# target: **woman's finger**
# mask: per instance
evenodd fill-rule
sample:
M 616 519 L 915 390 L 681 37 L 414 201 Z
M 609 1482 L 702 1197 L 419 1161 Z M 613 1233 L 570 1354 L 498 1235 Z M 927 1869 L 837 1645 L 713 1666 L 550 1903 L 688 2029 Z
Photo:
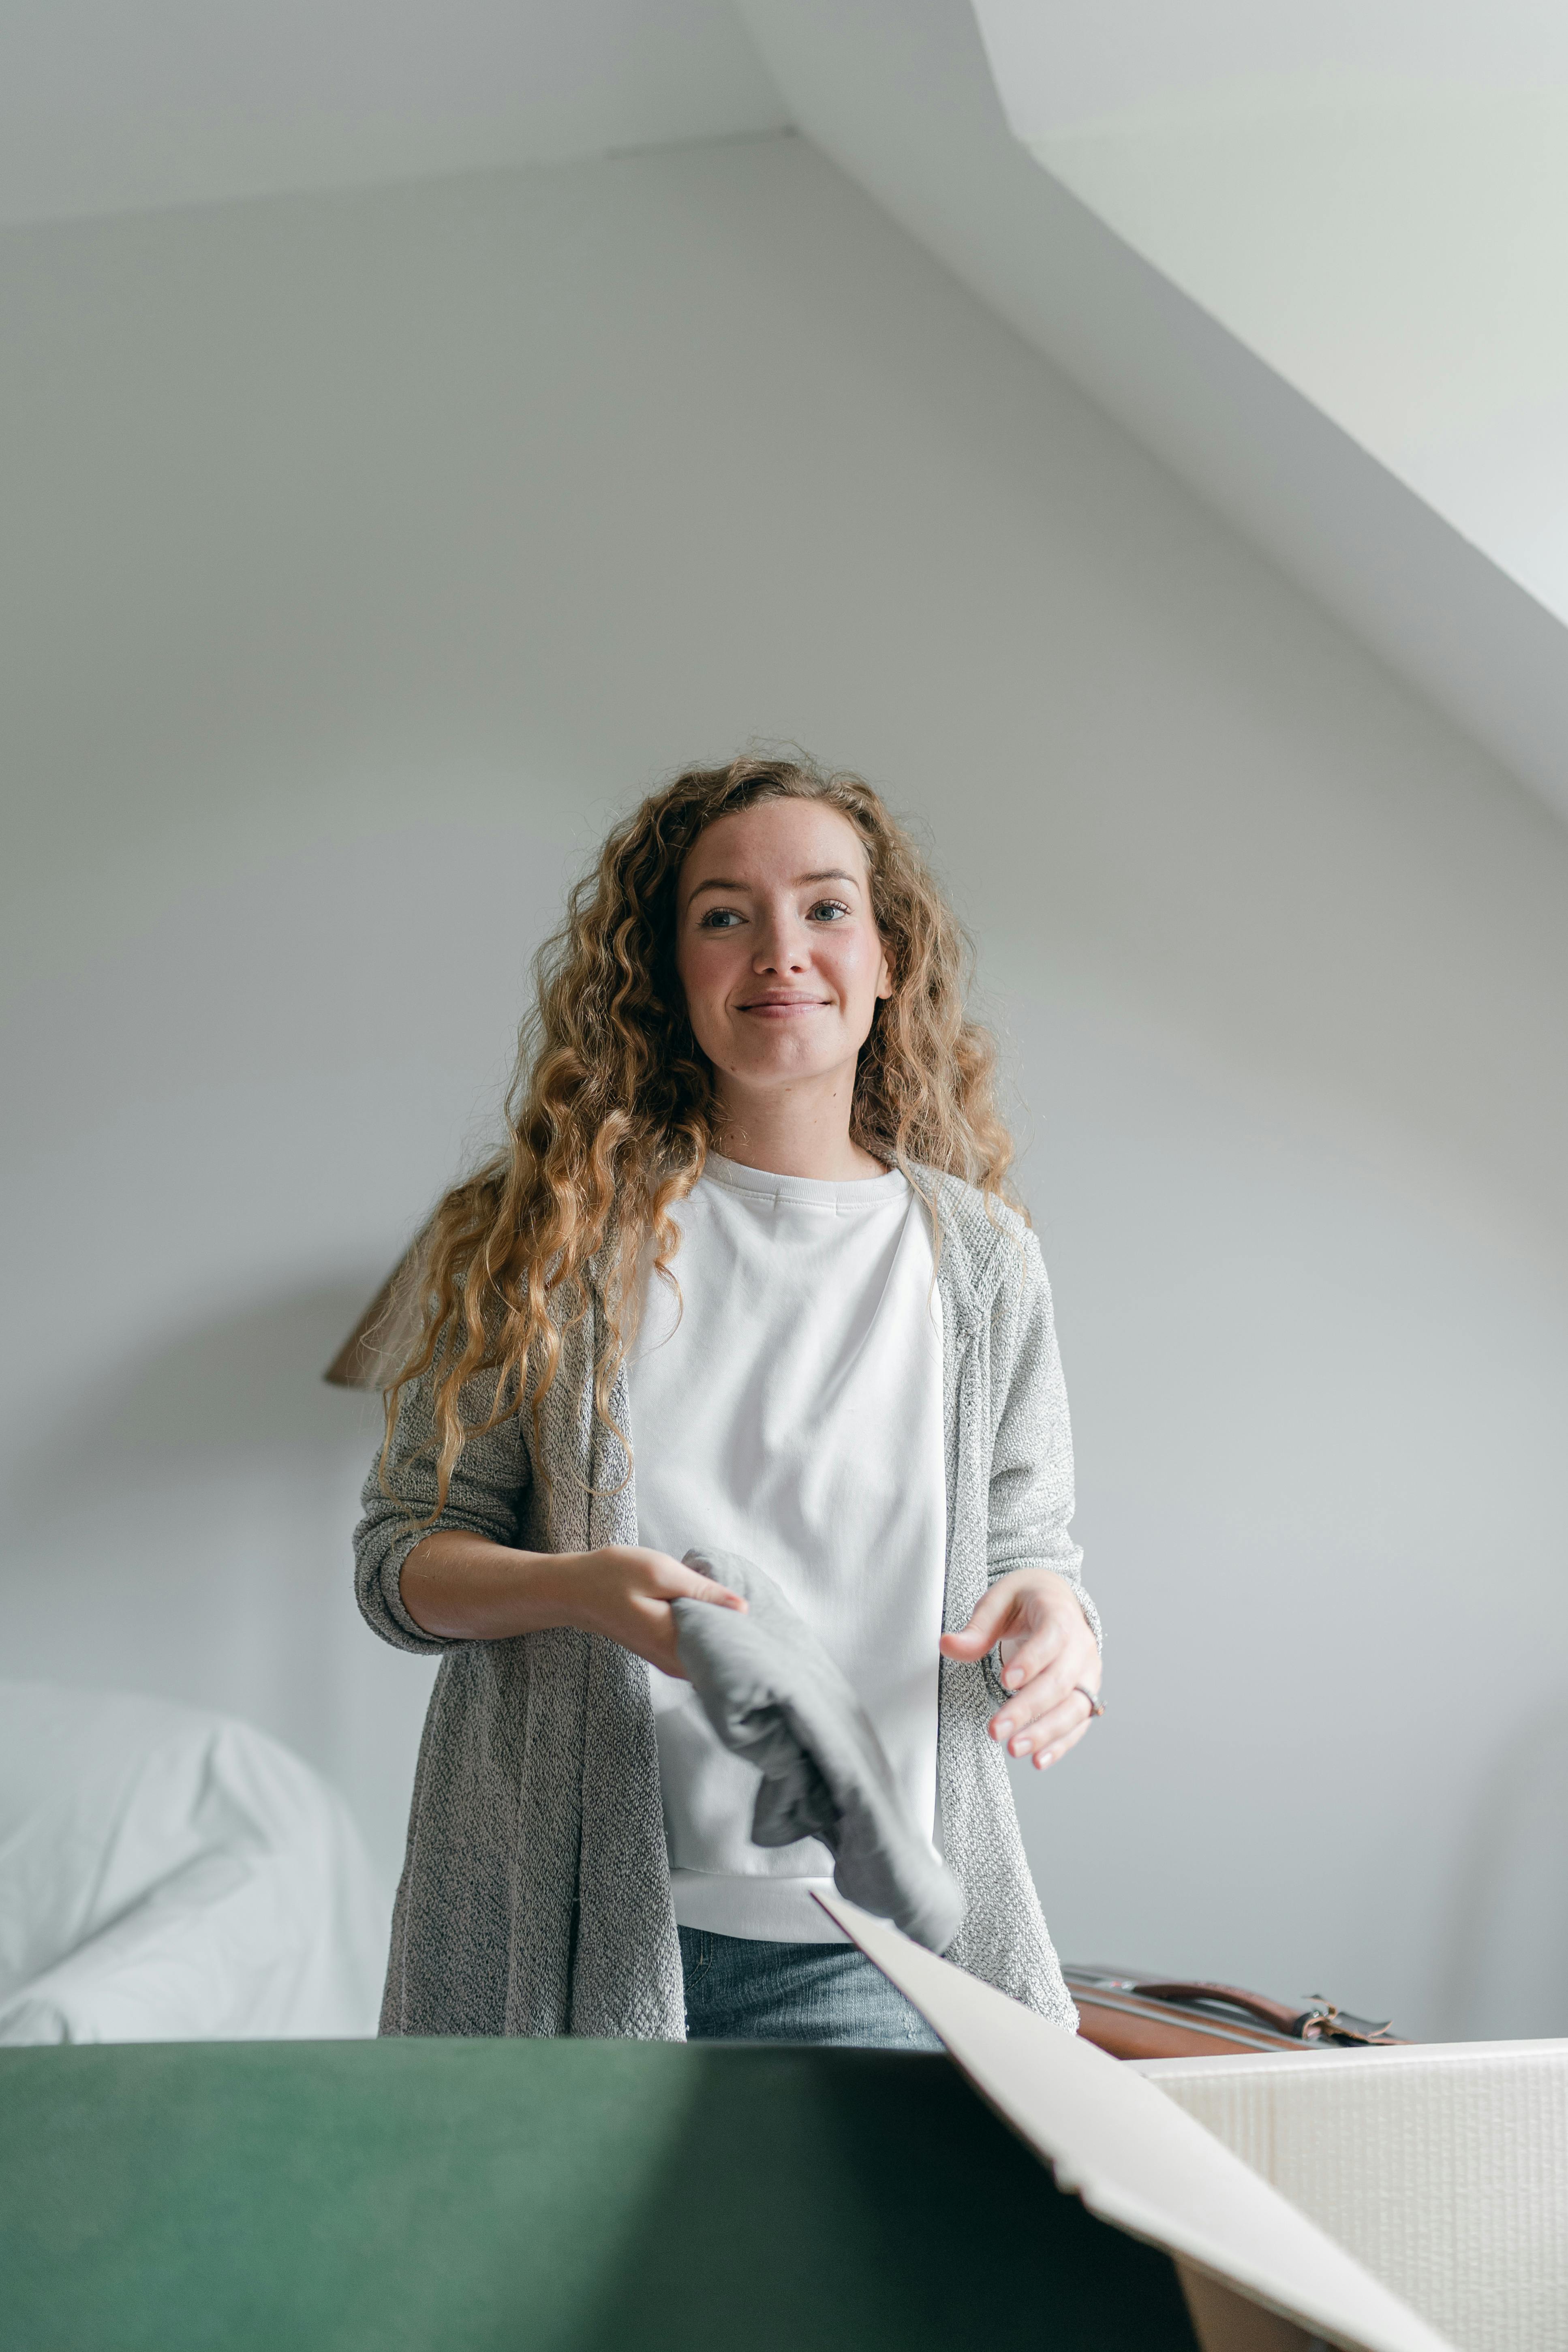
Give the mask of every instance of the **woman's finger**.
M 966 1626 L 960 1631 L 943 1634 L 939 1644 L 944 1655 L 966 1661 L 981 1658 L 1002 1638 L 1017 1604 L 1016 1591 L 1004 1583 L 991 1587 L 978 1601 Z
M 1077 1646 L 1068 1645 L 1040 1673 L 1009 1693 L 997 1712 L 998 1726 L 1005 1720 L 1018 1727 L 1068 1697 L 1075 1689 L 1099 1689 L 1100 1662 L 1097 1652 L 1084 1657 Z
M 1064 1677 L 1053 1675 L 1041 1677 L 1006 1703 L 993 1719 L 992 1735 L 1013 1754 L 1025 1754 L 1089 1723 L 1092 1714 L 1083 1692 L 1092 1685 L 1068 1683 Z
M 710 1602 L 746 1613 L 748 1605 L 743 1597 L 720 1583 L 696 1571 L 680 1568 L 679 1589 L 668 1598 L 691 1598 Z
M 1043 1769 L 1057 1762 L 1083 1738 L 1092 1718 L 1087 1718 L 1085 1722 L 1049 1748 L 1042 1748 L 1034 1752 L 1031 1760 L 1036 1769 Z
M 1017 1760 L 1052 1760 L 1081 1739 L 1093 1719 L 1081 1700 L 1070 1696 L 1060 1706 L 1037 1718 L 1025 1729 L 1009 1737 L 1005 1743 L 1008 1756 Z
M 1066 1619 L 1057 1618 L 1027 1635 L 1002 1665 L 1001 1680 L 1008 1690 L 1019 1690 L 1048 1668 L 1071 1643 L 1073 1630 Z
M 1071 1695 L 1057 1707 L 1049 1709 L 1006 1740 L 1008 1754 L 1020 1757 L 1058 1750 L 1068 1740 L 1083 1733 L 1091 1718 L 1082 1697 Z

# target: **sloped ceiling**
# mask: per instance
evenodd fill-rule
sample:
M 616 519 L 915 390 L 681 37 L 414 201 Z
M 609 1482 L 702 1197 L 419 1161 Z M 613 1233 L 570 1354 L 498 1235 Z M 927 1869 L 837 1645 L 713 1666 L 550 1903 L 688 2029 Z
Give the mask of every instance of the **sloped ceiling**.
M 1514 772 L 1568 817 L 1568 631 L 1432 504 L 1079 199 L 1012 135 L 969 0 L 20 0 L 0 16 L 0 223 L 17 224 L 536 163 L 677 142 L 799 129 L 1096 401 Z M 1080 16 L 1079 0 L 1061 0 L 1050 21 Z
M 1568 618 L 1568 14 L 1529 0 L 1319 0 L 1310 8 L 1202 0 L 973 0 L 1008 122 L 1037 158 L 1119 233 L 1562 617 Z
M 736 0 L 795 122 L 900 221 L 1092 397 L 1564 817 L 1568 817 L 1568 633 L 1555 616 L 1332 420 L 1096 216 L 1011 135 L 969 0 Z

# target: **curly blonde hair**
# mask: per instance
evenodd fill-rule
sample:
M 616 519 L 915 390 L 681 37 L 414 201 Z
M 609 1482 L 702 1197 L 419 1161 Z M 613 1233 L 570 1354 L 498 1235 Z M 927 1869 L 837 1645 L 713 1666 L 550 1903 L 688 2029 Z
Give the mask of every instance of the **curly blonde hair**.
M 767 800 L 799 799 L 830 805 L 852 824 L 868 856 L 873 910 L 893 978 L 860 1055 L 850 1119 L 853 1139 L 916 1184 L 939 1219 L 936 1174 L 951 1174 L 979 1187 L 991 1202 L 1003 1196 L 1014 1147 L 994 1103 L 994 1045 L 964 1011 L 969 946 L 913 841 L 859 776 L 825 771 L 805 758 L 746 754 L 721 767 L 689 769 L 650 796 L 608 836 L 593 868 L 572 889 L 563 923 L 536 956 L 536 1003 L 522 1024 L 503 1148 L 444 1197 L 419 1244 L 420 1338 L 386 1394 L 388 1445 L 404 1389 L 431 1381 L 438 1514 L 463 1445 L 530 1402 L 537 1439 L 539 1405 L 559 1373 L 563 1334 L 590 1316 L 595 1288 L 606 1313 L 608 1341 L 594 1367 L 595 1412 L 613 1428 L 608 1401 L 635 1328 L 647 1263 L 668 1278 L 679 1237 L 669 1211 L 700 1179 L 717 1123 L 712 1071 L 695 1042 L 675 967 L 677 885 L 685 856 L 713 821 Z M 464 1409 L 475 1393 L 489 1400 L 472 1422 Z M 493 1372 L 493 1390 L 468 1385 Z

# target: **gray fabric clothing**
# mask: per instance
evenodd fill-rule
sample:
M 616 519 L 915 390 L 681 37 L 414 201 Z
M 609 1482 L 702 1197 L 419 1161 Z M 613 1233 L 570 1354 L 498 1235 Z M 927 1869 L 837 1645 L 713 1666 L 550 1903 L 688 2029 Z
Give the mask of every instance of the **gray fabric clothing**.
M 444 1641 L 422 1632 L 401 1603 L 399 1575 L 436 1498 L 429 1392 L 414 1387 L 399 1410 L 385 1491 L 373 1465 L 355 1540 L 356 1591 L 370 1626 L 396 1647 L 443 1654 L 421 1744 L 382 2017 L 383 2032 L 683 2038 L 684 2006 L 647 1666 L 613 1641 L 564 1627 L 498 1643 Z M 926 1178 L 939 1202 L 948 1558 L 943 1624 L 961 1629 L 991 1580 L 1022 1566 L 1051 1567 L 1082 1590 L 1069 1525 L 1074 1503 L 1070 1432 L 1045 1268 L 1027 1228 L 954 1179 Z M 636 1486 L 623 1445 L 593 1412 L 591 1365 L 604 1321 L 598 1298 L 563 1339 L 559 1375 L 541 1402 L 538 1444 L 527 1409 L 463 1448 L 437 1525 L 542 1552 L 637 1540 Z M 1004 1757 L 985 1728 L 1002 1689 L 992 1661 L 941 1664 L 938 1769 L 942 1853 L 964 1893 L 966 1914 L 949 1958 L 1069 2030 L 1077 2023 L 1025 1858 Z M 611 1393 L 614 1420 L 634 1442 L 624 1368 Z
M 748 1601 L 746 1615 L 698 1599 L 674 1602 L 679 1655 L 715 1734 L 728 1749 L 761 1769 L 751 1836 L 759 1846 L 781 1847 L 806 1838 L 818 1838 L 835 1856 L 834 1882 L 842 1895 L 935 1951 L 943 1952 L 958 1933 L 964 1909 L 963 1892 L 918 1830 L 870 1720 L 837 1662 L 763 1570 L 731 1552 L 691 1549 L 684 1561 Z

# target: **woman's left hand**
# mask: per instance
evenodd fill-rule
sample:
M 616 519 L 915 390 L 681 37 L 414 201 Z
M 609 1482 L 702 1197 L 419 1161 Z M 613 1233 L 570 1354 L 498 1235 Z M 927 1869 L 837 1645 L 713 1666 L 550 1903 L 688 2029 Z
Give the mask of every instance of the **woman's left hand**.
M 1044 1769 L 1078 1743 L 1092 1717 L 1084 1691 L 1099 1692 L 1101 1668 L 1098 1645 L 1070 1582 L 1052 1570 L 1019 1570 L 998 1579 L 981 1600 L 963 1631 L 942 1635 L 940 1646 L 944 1655 L 957 1660 L 976 1661 L 1000 1643 L 1003 1681 L 1010 1695 L 988 1725 L 991 1736 L 1015 1758 L 1032 1756 L 1037 1769 Z

